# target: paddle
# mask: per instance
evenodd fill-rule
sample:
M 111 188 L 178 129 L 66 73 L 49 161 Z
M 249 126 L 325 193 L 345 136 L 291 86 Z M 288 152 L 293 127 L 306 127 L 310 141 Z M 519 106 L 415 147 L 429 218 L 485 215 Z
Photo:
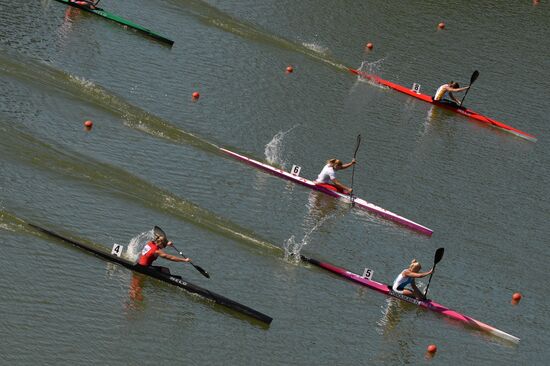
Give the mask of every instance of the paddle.
M 433 270 L 429 278 L 428 284 L 425 291 L 424 296 L 425 297 L 427 296 L 428 290 L 433 274 L 435 271 L 436 266 L 441 260 L 443 256 L 444 252 L 444 248 L 438 248 L 435 253 L 434 259 Z
M 354 180 L 355 164 L 353 164 L 352 172 L 351 187 L 350 199 L 353 207 L 354 204 L 353 185 Z M 359 134 L 358 133 L 356 143 L 356 147 L 354 152 L 353 159 L 355 159 L 361 142 L 361 135 Z
M 206 271 L 201 267 L 197 265 L 196 265 L 191 261 L 187 263 L 189 263 L 196 269 L 204 276 L 208 278 L 210 278 L 210 276 L 207 271 Z M 156 226 L 155 225 L 153 230 L 155 235 L 162 236 L 167 239 L 167 237 L 165 233 L 160 227 Z M 172 246 L 179 254 L 185 258 L 187 258 L 187 257 L 172 244 Z
M 199 266 L 194 264 L 192 261 L 187 262 L 189 263 L 196 269 L 204 276 L 208 278 L 210 278 L 210 277 L 209 273 Z M 184 254 L 180 251 L 172 244 L 172 246 L 182 257 L 187 258 Z
M 475 82 L 479 75 L 479 72 L 480 71 L 476 70 L 472 73 L 469 86 L 471 87 L 471 85 Z M 465 92 L 465 93 L 460 103 L 460 106 L 464 105 L 463 104 L 463 102 L 467 94 L 470 89 L 469 87 Z

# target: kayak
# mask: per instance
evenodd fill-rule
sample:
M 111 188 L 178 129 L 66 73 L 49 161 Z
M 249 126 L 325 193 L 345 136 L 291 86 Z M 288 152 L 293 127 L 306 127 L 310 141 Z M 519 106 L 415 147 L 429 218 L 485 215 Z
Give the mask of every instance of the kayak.
M 430 236 L 433 234 L 433 230 L 378 206 L 358 197 L 352 197 L 324 187 L 315 183 L 315 182 L 299 176 L 249 158 L 223 148 L 220 148 L 221 151 L 241 161 L 266 172 L 284 179 L 286 179 L 306 187 L 326 194 L 349 203 L 353 202 L 353 206 L 375 214 L 383 218 L 396 223 L 423 234 Z
M 453 104 L 442 102 L 434 101 L 432 96 L 424 94 L 398 84 L 385 80 L 375 75 L 364 72 L 356 69 L 348 68 L 350 72 L 357 75 L 361 78 L 366 79 L 385 86 L 389 88 L 426 102 L 446 109 L 502 130 L 533 142 L 537 141 L 536 137 L 528 133 L 522 131 L 476 112 L 470 109 L 462 107 L 458 107 Z
M 119 16 L 106 11 L 98 7 L 92 8 L 72 2 L 68 0 L 55 0 L 57 1 L 83 10 L 100 16 L 118 23 L 129 27 L 137 30 L 153 38 L 172 46 L 174 41 L 169 39 L 146 28 L 134 23 Z
M 94 254 L 104 259 L 118 264 L 131 270 L 157 279 L 167 283 L 184 289 L 191 293 L 199 295 L 216 303 L 224 306 L 232 310 L 253 318 L 267 324 L 271 324 L 272 318 L 249 307 L 227 298 L 223 296 L 193 284 L 185 280 L 180 276 L 173 275 L 169 273 L 165 273 L 154 268 L 142 266 L 113 254 L 110 254 L 103 250 L 97 249 L 87 244 L 70 239 L 54 232 L 32 224 L 27 224 L 31 227 L 43 233 L 71 244 Z
M 466 325 L 476 329 L 493 335 L 514 343 L 518 343 L 520 339 L 514 336 L 482 322 L 453 310 L 431 300 L 419 300 L 402 294 L 393 290 L 390 285 L 385 284 L 374 281 L 334 265 L 301 255 L 302 261 L 312 264 L 352 281 L 387 295 L 407 302 L 443 315 L 456 320 Z

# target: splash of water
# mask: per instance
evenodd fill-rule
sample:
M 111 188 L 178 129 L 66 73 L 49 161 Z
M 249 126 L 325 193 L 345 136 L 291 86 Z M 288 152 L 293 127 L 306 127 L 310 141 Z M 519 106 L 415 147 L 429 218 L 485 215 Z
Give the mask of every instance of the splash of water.
M 315 43 L 307 43 L 305 42 L 301 44 L 306 48 L 315 52 L 316 52 L 321 55 L 328 56 L 328 52 L 329 50 L 327 47 L 321 46 Z
M 280 131 L 274 136 L 270 142 L 266 144 L 264 153 L 267 161 L 271 164 L 275 164 L 279 165 L 284 168 L 284 164 L 282 156 L 282 150 L 284 137 L 299 125 L 295 125 L 287 131 Z
M 138 257 L 146 243 L 154 239 L 154 233 L 152 228 L 151 230 L 141 233 L 131 239 L 128 244 L 125 255 L 128 259 L 132 261 L 137 261 Z
M 382 68 L 382 64 L 384 60 L 384 58 L 381 59 L 376 61 L 371 62 L 367 61 L 363 61 L 358 69 L 360 72 L 368 74 L 380 74 L 380 72 Z M 358 78 L 363 79 L 360 74 Z
M 300 262 L 300 253 L 303 247 L 309 244 L 311 238 L 314 233 L 330 218 L 334 217 L 336 215 L 332 214 L 323 217 L 310 229 L 305 233 L 302 239 L 298 241 L 294 234 L 283 243 L 284 252 L 284 259 L 291 262 Z

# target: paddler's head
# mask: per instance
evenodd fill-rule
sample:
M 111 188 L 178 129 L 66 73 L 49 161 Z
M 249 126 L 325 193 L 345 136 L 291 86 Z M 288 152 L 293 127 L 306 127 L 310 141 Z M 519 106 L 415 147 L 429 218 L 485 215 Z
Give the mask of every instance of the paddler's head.
M 450 81 L 452 82 L 449 82 L 450 87 L 454 88 L 458 88 L 460 87 L 458 82 Z
M 415 259 L 413 259 L 410 264 L 409 269 L 411 272 L 415 272 L 416 273 L 420 271 L 421 270 L 421 266 L 420 262 L 419 262 Z
M 156 235 L 154 239 L 154 243 L 163 248 L 167 246 L 168 241 L 166 237 L 162 235 Z
M 328 162 L 328 164 L 336 170 L 338 170 L 342 168 L 342 161 L 338 159 L 330 159 Z

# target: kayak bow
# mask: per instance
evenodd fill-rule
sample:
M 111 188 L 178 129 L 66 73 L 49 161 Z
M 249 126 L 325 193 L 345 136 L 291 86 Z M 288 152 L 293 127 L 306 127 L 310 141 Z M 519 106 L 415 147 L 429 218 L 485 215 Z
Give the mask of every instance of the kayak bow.
M 98 7 L 92 8 L 72 2 L 68 0 L 55 0 L 57 1 L 83 10 L 100 16 L 129 27 L 137 30 L 155 39 L 172 46 L 174 41 L 169 39 L 146 28 L 132 22 L 114 14 L 108 12 Z
M 51 231 L 32 224 L 27 224 L 31 227 L 41 232 L 58 239 L 62 240 L 96 255 L 104 259 L 118 264 L 131 270 L 157 279 L 167 283 L 184 289 L 191 293 L 197 294 L 207 299 L 240 313 L 256 319 L 267 324 L 271 324 L 272 318 L 251 308 L 213 292 L 188 282 L 180 277 L 172 274 L 162 272 L 151 267 L 147 267 L 139 265 L 120 257 L 108 253 L 102 250 L 97 249 L 89 245 L 70 239 Z
M 420 93 L 416 91 L 395 83 L 386 80 L 374 75 L 356 69 L 348 68 L 350 72 L 357 75 L 361 78 L 366 79 L 385 86 L 389 88 L 408 95 L 426 102 L 446 109 L 497 128 L 533 142 L 537 141 L 536 137 L 528 133 L 522 131 L 498 121 L 485 116 L 467 108 L 457 107 L 451 104 L 434 101 L 432 96 Z
M 414 304 L 418 306 L 435 312 L 456 320 L 466 325 L 481 331 L 483 331 L 501 338 L 515 343 L 519 343 L 520 339 L 514 336 L 475 319 L 448 308 L 431 300 L 418 300 L 394 291 L 391 286 L 368 279 L 339 267 L 333 265 L 328 263 L 319 261 L 315 259 L 306 257 L 302 255 L 301 259 L 306 262 L 322 268 L 347 279 L 392 297 Z
M 323 187 L 310 180 L 263 163 L 241 155 L 226 149 L 220 148 L 221 151 L 243 162 L 267 172 L 278 177 L 289 180 L 293 182 L 314 190 L 319 191 L 336 198 L 351 203 L 352 198 L 348 195 L 343 194 Z M 358 207 L 375 214 L 383 218 L 394 222 L 426 235 L 431 236 L 434 231 L 413 221 L 385 209 L 360 198 L 353 197 L 354 207 Z

